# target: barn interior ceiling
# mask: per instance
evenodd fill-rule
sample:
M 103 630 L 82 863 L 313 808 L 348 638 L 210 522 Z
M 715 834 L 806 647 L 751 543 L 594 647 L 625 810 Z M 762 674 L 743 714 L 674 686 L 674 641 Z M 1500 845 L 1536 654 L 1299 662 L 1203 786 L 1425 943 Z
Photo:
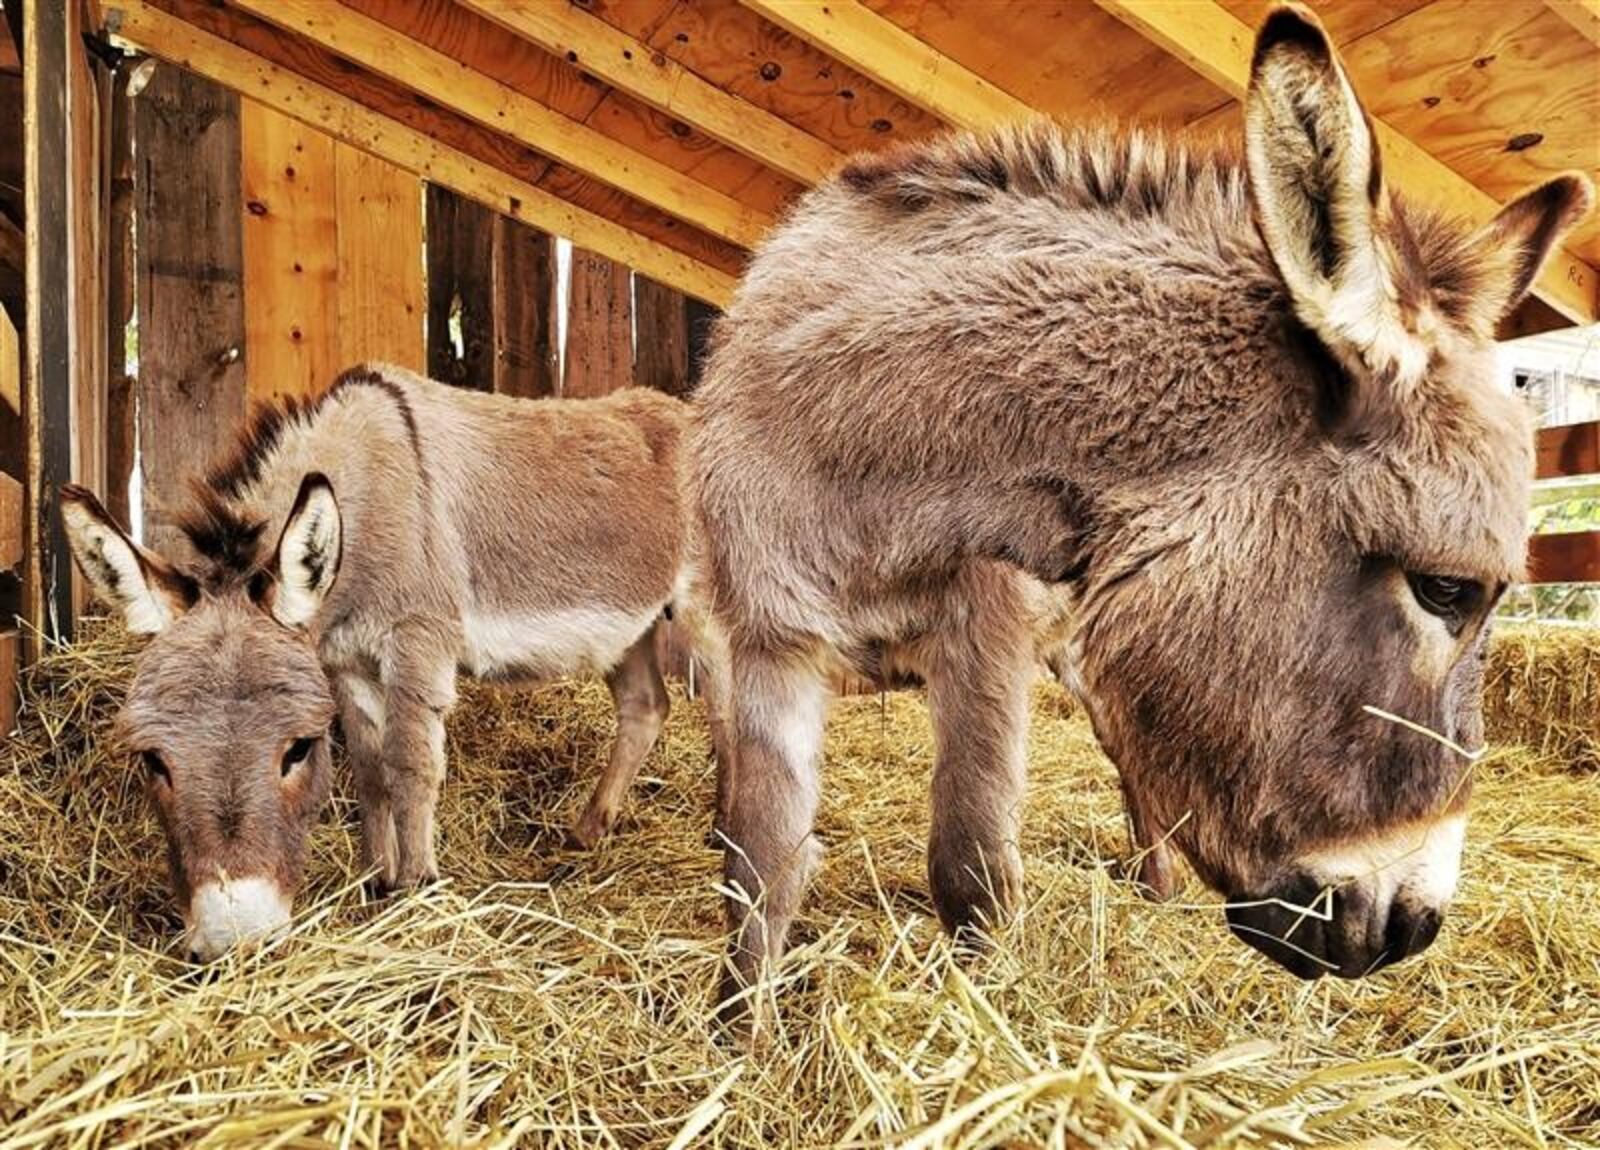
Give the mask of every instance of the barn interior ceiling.
M 789 202 L 852 150 L 878 149 L 954 126 L 980 126 L 1033 110 L 1067 118 L 1106 115 L 1210 135 L 1236 133 L 1253 29 L 1269 0 L 1099 0 L 1070 3 L 961 4 L 942 0 L 831 0 L 825 7 L 774 0 L 232 0 L 100 0 L 100 18 L 119 45 L 181 64 L 392 162 L 715 304 L 726 301 L 748 252 Z M 1562 170 L 1600 174 L 1600 19 L 1591 0 L 1328 0 L 1314 5 L 1337 40 L 1383 140 L 1388 174 L 1413 197 L 1480 222 L 1516 193 Z M 1513 334 L 1599 319 L 1600 218 L 1592 217 L 1547 268 Z

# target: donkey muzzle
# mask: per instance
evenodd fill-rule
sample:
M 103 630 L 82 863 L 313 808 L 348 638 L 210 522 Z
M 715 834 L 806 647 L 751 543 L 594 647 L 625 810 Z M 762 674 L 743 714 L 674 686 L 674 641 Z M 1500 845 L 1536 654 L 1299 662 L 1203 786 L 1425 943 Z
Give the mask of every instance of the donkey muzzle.
M 291 916 L 291 900 L 272 879 L 256 877 L 206 882 L 194 891 L 189 908 L 187 942 L 190 960 L 197 962 L 212 962 L 236 946 L 261 943 L 289 924 Z
M 1358 979 L 1426 949 L 1435 939 L 1456 886 L 1465 827 L 1464 816 L 1453 815 L 1435 822 L 1404 827 L 1361 841 L 1321 850 L 1297 861 L 1284 878 L 1260 892 L 1231 898 L 1225 915 L 1234 935 L 1301 978 L 1313 979 L 1325 974 Z

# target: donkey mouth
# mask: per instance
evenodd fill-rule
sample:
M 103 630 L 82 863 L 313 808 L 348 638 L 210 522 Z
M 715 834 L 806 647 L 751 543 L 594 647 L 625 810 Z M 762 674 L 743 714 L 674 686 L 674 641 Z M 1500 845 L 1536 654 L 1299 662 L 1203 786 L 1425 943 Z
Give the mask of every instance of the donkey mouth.
M 1301 979 L 1314 980 L 1326 974 L 1348 979 L 1360 979 L 1426 949 L 1439 934 L 1442 912 L 1401 899 L 1385 904 L 1376 903 L 1360 885 L 1324 888 L 1308 875 L 1300 875 L 1267 893 L 1230 899 L 1225 914 L 1234 936 Z

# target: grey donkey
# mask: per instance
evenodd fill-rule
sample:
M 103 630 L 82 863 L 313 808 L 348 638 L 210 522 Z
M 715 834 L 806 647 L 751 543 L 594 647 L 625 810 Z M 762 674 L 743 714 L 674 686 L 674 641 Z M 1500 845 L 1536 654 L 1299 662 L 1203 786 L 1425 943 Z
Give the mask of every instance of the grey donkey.
M 1070 596 L 1066 671 L 1114 762 L 1142 845 L 1169 842 L 1228 900 L 1227 920 L 1240 937 L 1299 975 L 1361 976 L 1430 944 L 1457 884 L 1471 776 L 1462 754 L 1481 740 L 1480 676 L 1489 616 L 1504 587 L 1523 573 L 1532 442 L 1524 410 L 1494 385 L 1493 332 L 1594 198 L 1582 176 L 1557 177 L 1471 229 L 1408 204 L 1386 184 L 1372 127 L 1326 34 L 1307 11 L 1281 7 L 1266 18 L 1255 44 L 1241 155 L 1144 132 L 1025 123 L 981 136 L 955 135 L 859 158 L 807 195 L 756 255 L 713 339 L 688 472 L 702 553 L 693 566 L 728 652 L 727 909 L 735 936 L 726 1001 L 742 1005 L 783 943 L 820 850 L 811 832 L 821 785 L 818 760 L 830 672 L 871 663 L 885 644 L 919 649 L 936 730 L 928 872 L 936 908 L 950 929 L 997 920 L 1020 896 L 1026 683 L 1033 673 L 1018 568 Z M 1444 743 L 1367 708 L 1437 731 Z
M 659 393 L 630 388 L 596 401 L 519 400 L 447 388 L 396 367 L 352 368 L 313 402 L 269 405 L 248 422 L 236 453 L 197 482 L 183 522 L 190 553 L 164 558 L 135 544 L 86 490 L 64 489 L 61 507 L 74 557 L 99 598 L 121 610 L 130 631 L 153 636 L 140 654 L 120 723 L 120 739 L 142 767 L 167 837 L 172 878 L 193 957 L 208 961 L 241 940 L 269 934 L 287 922 L 302 872 L 306 839 L 330 791 L 329 729 L 339 714 L 359 799 L 364 863 L 391 889 L 436 878 L 434 813 L 445 770 L 445 716 L 455 701 L 458 670 L 491 681 L 536 680 L 567 673 L 604 674 L 616 704 L 618 728 L 608 763 L 572 834 L 584 846 L 604 836 L 669 710 L 655 644 L 656 621 L 675 604 L 685 611 L 679 453 L 689 414 L 685 404 Z

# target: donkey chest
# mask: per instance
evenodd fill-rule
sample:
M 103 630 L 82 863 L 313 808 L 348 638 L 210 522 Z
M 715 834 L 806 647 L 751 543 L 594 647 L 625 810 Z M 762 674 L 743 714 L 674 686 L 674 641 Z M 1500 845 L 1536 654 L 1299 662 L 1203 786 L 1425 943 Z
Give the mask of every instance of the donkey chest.
M 514 613 L 476 612 L 463 615 L 460 663 L 462 671 L 486 680 L 534 680 L 569 674 L 601 674 L 615 666 L 629 648 L 649 629 L 663 605 L 655 605 L 643 610 L 614 609 L 601 606 L 586 606 L 546 611 Z

